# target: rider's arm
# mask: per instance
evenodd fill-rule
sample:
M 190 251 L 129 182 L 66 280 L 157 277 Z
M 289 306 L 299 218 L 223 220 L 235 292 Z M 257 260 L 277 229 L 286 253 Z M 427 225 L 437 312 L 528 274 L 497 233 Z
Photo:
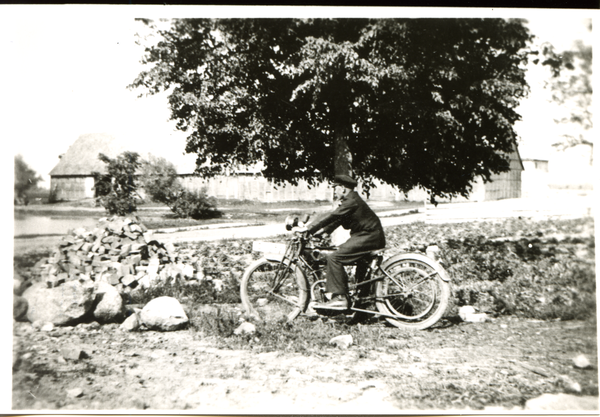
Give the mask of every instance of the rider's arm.
M 329 233 L 339 226 L 345 217 L 353 213 L 357 209 L 358 205 L 353 199 L 344 199 L 340 205 L 336 209 L 322 217 L 307 225 L 308 231 L 310 234 L 314 234 L 324 228 L 326 229 L 325 232 Z

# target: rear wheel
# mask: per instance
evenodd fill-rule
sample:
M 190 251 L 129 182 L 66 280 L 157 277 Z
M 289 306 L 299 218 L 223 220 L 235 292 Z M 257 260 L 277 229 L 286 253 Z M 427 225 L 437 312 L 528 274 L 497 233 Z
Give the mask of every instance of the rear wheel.
M 242 278 L 240 292 L 243 305 L 248 315 L 260 320 L 275 320 L 284 317 L 289 321 L 305 310 L 308 303 L 308 284 L 302 271 L 298 268 L 276 260 L 260 259 L 247 268 Z
M 450 296 L 450 286 L 442 277 L 446 278 L 446 273 L 441 266 L 434 261 L 422 255 L 414 254 L 402 254 L 385 262 L 382 268 L 385 272 L 384 278 L 376 283 L 377 309 L 381 312 L 395 317 L 386 317 L 387 321 L 395 326 L 403 328 L 424 329 L 434 325 L 444 314 L 448 305 Z

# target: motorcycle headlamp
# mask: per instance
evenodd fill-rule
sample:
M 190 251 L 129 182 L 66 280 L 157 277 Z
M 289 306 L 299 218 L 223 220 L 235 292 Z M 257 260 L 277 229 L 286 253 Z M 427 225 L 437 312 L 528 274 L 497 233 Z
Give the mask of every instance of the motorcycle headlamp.
M 291 231 L 293 227 L 297 227 L 299 222 L 299 220 L 297 216 L 287 216 L 285 220 L 285 224 L 286 230 Z
M 287 216 L 285 220 L 285 224 L 286 230 L 290 231 L 295 227 L 301 227 L 305 225 L 311 217 L 308 215 L 304 215 L 301 220 L 298 216 Z

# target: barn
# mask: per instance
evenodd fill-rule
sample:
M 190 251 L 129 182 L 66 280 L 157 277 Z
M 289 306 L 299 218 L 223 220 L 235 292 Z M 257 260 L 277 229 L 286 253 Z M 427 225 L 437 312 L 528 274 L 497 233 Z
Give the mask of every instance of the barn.
M 244 167 L 225 175 L 207 179 L 203 179 L 193 174 L 194 163 L 176 164 L 180 179 L 185 188 L 194 191 L 206 190 L 208 195 L 225 200 L 253 200 L 267 202 L 310 200 L 331 200 L 331 193 L 326 182 L 310 188 L 307 183 L 301 181 L 298 185 L 278 185 L 261 176 L 259 170 Z M 110 134 L 86 134 L 80 136 L 61 157 L 59 162 L 50 173 L 51 181 L 51 201 L 73 201 L 94 197 L 94 183 L 93 172 L 105 172 L 105 164 L 98 159 L 98 154 L 103 153 L 112 158 L 127 150 L 136 151 L 141 155 L 145 153 L 134 149 L 125 149 L 122 143 Z M 468 201 L 482 201 L 521 197 L 521 174 L 524 169 L 517 145 L 510 155 L 510 171 L 492 177 L 493 181 L 485 184 L 480 178 L 473 184 L 473 190 Z M 423 201 L 428 198 L 426 191 L 418 189 L 411 190 L 406 196 L 388 185 L 382 184 L 371 190 L 369 199 L 383 201 L 396 201 L 406 199 L 412 201 Z M 461 201 L 466 200 L 461 197 L 453 201 Z
M 208 195 L 227 200 L 255 200 L 267 202 L 310 200 L 332 200 L 331 192 L 326 182 L 310 188 L 305 181 L 300 181 L 298 185 L 292 185 L 278 186 L 260 175 L 257 170 L 242 168 L 230 174 L 205 180 L 190 173 L 180 174 L 182 182 L 186 188 L 195 191 L 205 188 Z M 484 183 L 480 177 L 474 182 L 472 191 L 468 201 L 486 201 L 521 197 L 521 177 L 524 166 L 516 143 L 514 149 L 509 155 L 510 171 L 504 173 L 492 175 L 492 182 Z M 370 190 L 369 199 L 377 201 L 398 201 L 402 200 L 417 201 L 424 201 L 428 198 L 427 191 L 420 189 L 414 189 L 405 194 L 386 184 L 376 184 L 376 188 Z M 457 197 L 451 201 L 467 201 L 464 197 Z M 442 203 L 447 199 L 437 199 Z
M 102 153 L 112 158 L 125 151 L 113 135 L 101 133 L 83 134 L 68 148 L 66 153 L 61 155 L 58 164 L 50 171 L 50 201 L 74 201 L 94 197 L 94 181 L 93 172 L 106 173 L 106 164 L 98 159 L 98 154 Z

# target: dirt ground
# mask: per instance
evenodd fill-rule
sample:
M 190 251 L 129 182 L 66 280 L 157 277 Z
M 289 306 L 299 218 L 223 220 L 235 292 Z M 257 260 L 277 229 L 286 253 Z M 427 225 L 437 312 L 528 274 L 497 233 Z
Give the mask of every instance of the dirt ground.
M 114 325 L 57 328 L 49 332 L 34 330 L 30 323 L 15 323 L 15 349 L 19 358 L 13 377 L 12 409 L 17 410 L 184 410 L 196 413 L 283 413 L 287 414 L 358 413 L 395 413 L 408 410 L 462 410 L 477 409 L 491 411 L 522 410 L 525 401 L 545 393 L 567 392 L 574 382 L 581 387 L 580 395 L 598 395 L 597 339 L 595 322 L 544 322 L 504 317 L 485 323 L 442 322 L 427 331 L 407 331 L 398 329 L 378 349 L 365 349 L 357 339 L 347 350 L 332 346 L 309 356 L 296 353 L 259 351 L 254 349 L 234 350 L 224 348 L 219 339 L 203 338 L 194 330 L 124 332 Z M 572 358 L 585 354 L 592 364 L 590 369 L 574 368 Z M 68 351 L 84 351 L 80 359 L 69 359 Z
M 245 349 L 230 349 L 222 338 L 206 337 L 191 329 L 169 332 L 144 331 L 123 333 L 116 325 L 82 325 L 45 331 L 35 330 L 30 323 L 14 323 L 13 353 L 17 360 L 12 372 L 12 411 L 78 410 L 88 414 L 96 410 L 174 411 L 201 414 L 398 414 L 410 410 L 456 412 L 483 410 L 492 413 L 519 412 L 527 401 L 546 393 L 571 393 L 581 396 L 598 396 L 597 326 L 595 321 L 540 321 L 501 317 L 485 323 L 465 323 L 454 320 L 443 320 L 432 328 L 424 331 L 386 330 L 374 349 L 372 341 L 356 340 L 347 350 L 327 345 L 328 336 L 321 349 L 313 349 L 309 354 L 295 353 L 293 348 L 271 352 L 250 340 Z M 592 365 L 585 369 L 575 367 L 572 359 L 579 355 L 585 355 Z M 84 352 L 79 359 L 72 359 L 72 352 Z M 23 243 L 23 248 L 32 249 L 31 244 Z M 386 326 L 382 322 L 367 326 Z M 229 306 L 234 311 L 242 306 Z

